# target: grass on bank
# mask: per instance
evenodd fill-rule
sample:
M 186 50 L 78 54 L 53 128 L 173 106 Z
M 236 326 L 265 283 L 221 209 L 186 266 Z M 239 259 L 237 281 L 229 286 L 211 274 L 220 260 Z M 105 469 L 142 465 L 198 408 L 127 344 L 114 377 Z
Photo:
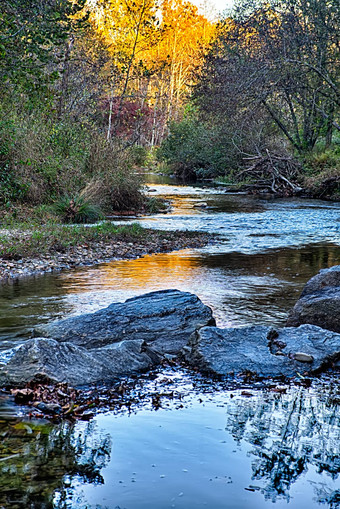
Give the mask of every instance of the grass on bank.
M 137 224 L 118 226 L 108 222 L 104 222 L 90 227 L 82 225 L 67 226 L 63 225 L 51 224 L 36 226 L 32 229 L 32 225 L 22 224 L 16 229 L 9 229 L 0 234 L 0 257 L 4 259 L 18 260 L 19 259 L 52 254 L 56 252 L 61 253 L 65 252 L 70 248 L 88 243 L 116 241 L 136 242 L 138 240 L 142 240 L 149 233 Z
M 313 197 L 326 198 L 334 200 L 340 200 L 340 139 L 337 139 L 338 142 L 327 148 L 322 147 L 316 147 L 314 151 L 310 153 L 305 157 L 304 166 L 303 185 L 310 193 Z
M 104 222 L 93 226 L 75 225 L 69 226 L 52 224 L 34 226 L 32 230 L 32 225 L 22 224 L 15 229 L 3 230 L 0 234 L 0 258 L 7 260 L 17 260 L 38 257 L 60 253 L 65 253 L 69 250 L 78 246 L 86 247 L 101 242 L 112 244 L 122 242 L 128 244 L 145 245 L 148 249 L 151 245 L 157 248 L 157 244 L 165 242 L 183 243 L 183 239 L 207 238 L 207 235 L 201 235 L 196 232 L 169 232 L 148 230 L 136 223 L 119 226 L 115 225 L 110 222 Z

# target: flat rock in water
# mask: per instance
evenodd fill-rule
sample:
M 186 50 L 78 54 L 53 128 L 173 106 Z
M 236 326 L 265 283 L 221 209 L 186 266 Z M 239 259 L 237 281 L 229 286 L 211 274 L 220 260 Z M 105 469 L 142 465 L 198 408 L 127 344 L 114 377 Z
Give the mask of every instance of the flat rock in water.
M 340 333 L 340 265 L 331 268 L 322 270 L 307 282 L 299 299 L 290 313 L 287 322 L 287 326 L 298 326 L 302 324 L 313 324 Z
M 243 328 L 220 329 L 216 327 L 204 327 L 193 334 L 188 345 L 184 350 L 184 356 L 189 363 L 204 372 L 220 375 L 238 374 L 250 372 L 261 377 L 277 377 L 281 376 L 290 377 L 305 373 L 314 374 L 324 371 L 336 364 L 340 357 L 340 334 L 328 331 L 312 325 L 303 325 L 297 328 L 285 328 L 275 331 L 268 327 L 258 326 Z
M 108 381 L 123 375 L 146 371 L 156 364 L 160 359 L 156 354 L 147 348 L 143 340 L 124 341 L 103 347 L 89 350 L 68 342 L 60 343 L 54 339 L 46 338 L 36 338 L 27 341 L 14 350 L 14 354 L 6 365 L 0 365 L 0 386 L 20 386 L 30 381 L 47 378 L 57 382 L 66 382 L 71 385 L 77 386 L 95 383 L 101 381 Z
M 9 352 L 10 360 L 0 366 L 0 385 L 22 385 L 31 380 L 43 377 L 52 379 L 56 382 L 66 382 L 72 385 L 90 384 L 101 381 L 107 382 L 117 377 L 145 371 L 157 365 L 165 353 L 176 354 L 188 343 L 191 334 L 199 327 L 215 323 L 211 309 L 204 305 L 196 295 L 175 290 L 155 292 L 128 300 L 124 303 L 113 304 L 107 308 L 94 313 L 58 321 L 37 329 L 40 333 L 40 337 L 28 340 L 19 347 Z
M 196 295 L 178 290 L 164 290 L 150 293 L 127 300 L 123 303 L 115 303 L 104 309 L 92 314 L 83 315 L 62 320 L 37 328 L 37 335 L 56 339 L 60 342 L 70 342 L 78 346 L 82 346 L 88 349 L 96 348 L 122 341 L 143 340 L 155 350 L 161 353 L 177 354 L 187 343 L 191 334 L 200 327 L 215 324 L 211 309 L 203 304 Z

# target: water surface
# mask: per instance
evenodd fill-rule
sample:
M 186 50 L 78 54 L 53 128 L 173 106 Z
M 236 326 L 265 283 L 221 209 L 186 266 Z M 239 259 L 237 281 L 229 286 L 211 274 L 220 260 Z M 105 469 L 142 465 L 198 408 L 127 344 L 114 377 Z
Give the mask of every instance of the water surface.
M 131 412 L 100 414 L 90 423 L 65 424 L 58 426 L 20 421 L 7 401 L 0 404 L 0 429 L 3 439 L 0 449 L 0 507 L 50 507 L 130 509 L 203 508 L 260 508 L 270 506 L 295 508 L 340 507 L 339 459 L 340 455 L 339 385 L 327 381 L 313 384 L 310 388 L 299 386 L 286 387 L 283 393 L 254 386 L 249 389 L 221 387 L 215 382 L 198 381 L 183 372 L 162 372 L 158 377 L 170 380 L 157 387 L 157 381 L 145 380 L 144 394 L 160 393 L 175 394 L 174 400 L 165 396 L 161 407 L 155 412 L 148 398 Z M 195 293 L 208 305 L 212 307 L 219 326 L 244 326 L 254 324 L 282 325 L 306 281 L 319 270 L 340 263 L 340 208 L 338 204 L 305 200 L 263 200 L 242 195 L 226 195 L 224 191 L 193 186 L 167 185 L 154 179 L 150 186 L 154 195 L 163 195 L 172 199 L 173 209 L 170 214 L 137 218 L 145 226 L 169 230 L 182 229 L 219 233 L 219 240 L 204 248 L 146 256 L 137 260 L 120 261 L 22 280 L 0 286 L 0 347 L 3 351 L 28 337 L 33 326 L 60 317 L 91 312 L 132 296 L 159 289 L 174 288 Z M 207 208 L 197 208 L 198 202 L 206 202 Z
M 287 387 L 280 392 L 274 384 L 265 389 L 254 386 L 246 390 L 239 388 L 228 389 L 215 382 L 205 383 L 182 372 L 168 372 L 159 375 L 158 380 L 146 381 L 141 393 L 150 395 L 141 405 L 115 413 L 110 412 L 99 415 L 89 423 L 66 424 L 54 426 L 41 423 L 15 421 L 5 426 L 0 421 L 0 430 L 7 429 L 0 451 L 0 503 L 6 507 L 52 507 L 132 509 L 202 508 L 259 508 L 268 507 L 298 509 L 324 506 L 334 508 L 340 504 L 339 477 L 340 464 L 339 453 L 340 427 L 338 405 L 339 389 L 328 380 L 314 384 L 309 389 L 297 386 Z M 160 394 L 161 382 L 163 387 L 160 408 L 156 411 L 151 407 L 152 394 Z

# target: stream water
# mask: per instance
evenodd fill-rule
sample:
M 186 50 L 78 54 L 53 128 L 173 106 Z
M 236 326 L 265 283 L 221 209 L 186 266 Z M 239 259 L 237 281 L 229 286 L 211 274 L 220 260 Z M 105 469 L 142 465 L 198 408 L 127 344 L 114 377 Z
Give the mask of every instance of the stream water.
M 259 508 L 271 506 L 295 508 L 340 507 L 340 387 L 331 380 L 324 379 L 307 388 L 293 385 L 279 392 L 254 386 L 249 392 L 237 387 L 225 388 L 214 382 L 194 380 L 185 372 L 169 371 L 158 374 L 180 398 L 170 399 L 155 412 L 147 398 L 131 412 L 102 413 L 89 423 L 66 424 L 55 426 L 19 420 L 7 402 L 0 403 L 0 432 L 3 438 L 0 448 L 0 507 L 144 509 L 189 508 Z M 137 260 L 120 261 L 17 281 L 0 287 L 0 349 L 5 350 L 25 338 L 35 324 L 66 316 L 94 311 L 116 301 L 157 289 L 174 288 L 195 293 L 213 309 L 218 325 L 225 327 L 258 324 L 282 325 L 306 281 L 320 269 L 340 262 L 340 206 L 334 203 L 300 200 L 263 200 L 243 195 L 229 195 L 220 190 L 178 185 L 155 176 L 148 179 L 152 194 L 169 197 L 174 205 L 171 213 L 137 219 L 145 226 L 164 229 L 185 229 L 218 233 L 218 240 L 205 248 L 146 256 Z M 146 380 L 144 386 L 145 393 L 155 390 L 155 380 Z M 205 201 L 206 208 L 195 207 Z

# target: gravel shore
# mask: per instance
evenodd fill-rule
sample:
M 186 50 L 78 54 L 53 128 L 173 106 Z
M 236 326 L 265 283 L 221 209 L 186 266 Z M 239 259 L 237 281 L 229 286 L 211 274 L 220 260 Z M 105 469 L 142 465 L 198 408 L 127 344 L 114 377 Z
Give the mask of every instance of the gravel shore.
M 12 259 L 0 258 L 0 282 L 5 282 L 33 275 L 73 268 L 80 266 L 93 265 L 114 260 L 139 258 L 143 255 L 162 252 L 169 252 L 181 249 L 202 247 L 211 241 L 212 237 L 208 235 L 196 234 L 185 232 L 154 232 L 148 231 L 147 236 L 129 241 L 120 240 L 88 242 L 73 246 L 61 251 L 56 251 L 35 257 L 23 257 L 19 259 Z

